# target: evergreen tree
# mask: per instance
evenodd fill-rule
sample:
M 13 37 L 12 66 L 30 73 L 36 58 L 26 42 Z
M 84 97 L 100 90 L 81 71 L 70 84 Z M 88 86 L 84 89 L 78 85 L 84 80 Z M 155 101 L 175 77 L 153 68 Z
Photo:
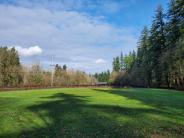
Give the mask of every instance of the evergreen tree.
M 113 59 L 113 71 L 119 72 L 121 68 L 120 59 L 118 55 L 117 57 Z
M 175 47 L 176 45 L 176 43 L 179 39 L 183 32 L 184 28 L 184 10 L 183 5 L 184 7 L 184 1 L 182 0 L 171 0 L 169 7 L 168 15 L 167 32 L 167 44 L 169 48 Z
M 121 68 L 120 66 L 121 70 L 123 70 L 125 69 L 124 61 L 124 57 L 122 52 L 121 51 L 120 60 L 120 64 Z
M 67 70 L 67 66 L 65 65 L 63 65 L 63 70 L 67 71 L 65 70 Z
M 0 86 L 5 86 L 3 87 L 10 86 L 15 86 L 19 84 L 20 84 L 21 80 L 22 80 L 21 75 L 21 67 L 18 54 L 16 50 L 14 49 L 16 48 L 10 48 L 10 49 L 6 47 L 0 47 Z
M 108 70 L 100 73 L 95 73 L 94 76 L 98 81 L 99 82 L 109 82 L 110 76 L 110 71 Z
M 182 0 L 172 0 L 170 3 L 170 5 L 168 13 L 167 33 L 167 50 L 164 54 L 163 58 L 163 62 L 165 66 L 165 70 L 164 71 L 167 77 L 167 81 L 168 87 L 178 87 L 178 81 L 179 79 L 178 66 L 176 66 L 177 60 L 179 60 L 175 57 L 177 57 L 176 51 L 178 42 L 180 41 L 181 43 L 182 36 L 184 32 L 184 10 L 183 5 L 184 7 L 184 1 Z
M 140 86 L 148 87 L 151 86 L 152 80 L 151 73 L 152 75 L 151 61 L 150 52 L 151 54 L 150 49 L 149 39 L 148 32 L 149 32 L 146 26 L 145 26 L 141 34 L 141 36 L 139 42 L 137 57 L 137 59 L 135 63 L 134 68 L 133 67 L 132 72 L 135 72 L 131 75 L 135 74 L 134 75 L 136 74 L 139 80 L 142 80 L 142 84 L 141 82 Z M 134 76 L 133 78 L 135 79 Z M 136 70 L 138 71 L 135 71 Z
M 156 11 L 156 16 L 154 18 L 153 23 L 151 27 L 151 33 L 150 40 L 151 46 L 150 50 L 152 59 L 151 60 L 152 67 L 153 71 L 153 78 L 154 84 L 158 87 L 160 87 L 162 83 L 162 66 L 160 61 L 161 61 L 162 52 L 164 51 L 165 47 L 166 40 L 165 39 L 165 28 L 164 17 L 163 10 L 161 6 L 159 6 Z
M 176 45 L 175 53 L 174 57 L 176 58 L 174 59 L 175 61 L 174 67 L 175 71 L 175 82 L 176 80 L 175 85 L 176 85 L 175 87 L 177 88 L 184 89 L 184 34 L 183 37 L 182 35 Z

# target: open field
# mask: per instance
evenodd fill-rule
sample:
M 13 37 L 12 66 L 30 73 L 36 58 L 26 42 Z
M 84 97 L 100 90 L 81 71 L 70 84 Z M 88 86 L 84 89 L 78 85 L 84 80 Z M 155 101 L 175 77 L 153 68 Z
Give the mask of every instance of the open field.
M 175 91 L 173 90 L 151 89 L 143 89 L 133 88 L 123 89 L 101 88 L 64 88 L 62 89 L 52 89 L 32 90 L 5 92 L 0 92 L 0 137 L 13 137 L 11 138 L 20 137 L 34 137 L 32 138 L 49 137 L 51 138 L 58 137 L 112 137 L 154 137 L 184 137 L 184 92 Z

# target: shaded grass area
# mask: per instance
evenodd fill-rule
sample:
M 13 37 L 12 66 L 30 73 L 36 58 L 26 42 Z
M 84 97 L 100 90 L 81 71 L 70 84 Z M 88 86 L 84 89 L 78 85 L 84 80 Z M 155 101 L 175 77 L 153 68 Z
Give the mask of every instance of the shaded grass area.
M 122 89 L 100 88 L 96 89 L 84 88 L 68 88 L 66 89 L 35 90 L 8 92 L 0 93 L 0 137 L 21 137 L 25 138 L 30 137 L 36 138 L 45 137 L 53 138 L 68 137 L 79 137 L 77 138 L 86 137 L 121 137 L 133 137 L 131 138 L 140 137 L 184 137 L 184 93 L 172 90 L 152 89 Z

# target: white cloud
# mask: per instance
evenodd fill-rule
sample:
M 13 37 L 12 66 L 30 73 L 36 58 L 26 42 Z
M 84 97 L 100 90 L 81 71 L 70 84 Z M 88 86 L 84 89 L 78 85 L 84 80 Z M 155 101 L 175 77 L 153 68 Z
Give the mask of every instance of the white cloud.
M 98 64 L 102 64 L 107 62 L 103 59 L 100 58 L 96 60 L 95 63 Z
M 76 10 L 87 9 L 99 11 L 104 12 L 116 12 L 120 10 L 130 6 L 131 5 L 136 3 L 136 0 L 118 0 L 120 1 L 112 0 L 41 0 L 37 1 L 33 0 L 32 1 L 28 0 L 10 0 L 12 4 L 22 7 L 33 8 L 44 8 L 54 10 L 69 10 L 67 11 Z M 8 4 L 8 1 L 7 2 Z
M 24 48 L 20 46 L 15 46 L 15 49 L 18 51 L 19 55 L 27 57 L 36 55 L 40 55 L 42 53 L 42 49 L 38 46 L 33 46 L 28 48 Z

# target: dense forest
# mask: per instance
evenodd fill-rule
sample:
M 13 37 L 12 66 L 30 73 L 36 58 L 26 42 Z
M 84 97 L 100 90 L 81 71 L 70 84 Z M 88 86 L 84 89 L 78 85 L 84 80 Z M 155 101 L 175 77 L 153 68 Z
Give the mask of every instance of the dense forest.
M 169 10 L 164 14 L 162 6 L 158 6 L 150 28 L 144 27 L 141 34 L 138 44 L 138 49 L 136 53 L 134 51 L 129 53 L 130 54 L 123 56 L 123 55 L 113 58 L 113 72 L 116 72 L 116 76 L 113 81 L 114 85 L 125 86 L 148 87 L 158 87 L 169 88 L 184 89 L 184 0 L 172 0 L 169 4 Z

